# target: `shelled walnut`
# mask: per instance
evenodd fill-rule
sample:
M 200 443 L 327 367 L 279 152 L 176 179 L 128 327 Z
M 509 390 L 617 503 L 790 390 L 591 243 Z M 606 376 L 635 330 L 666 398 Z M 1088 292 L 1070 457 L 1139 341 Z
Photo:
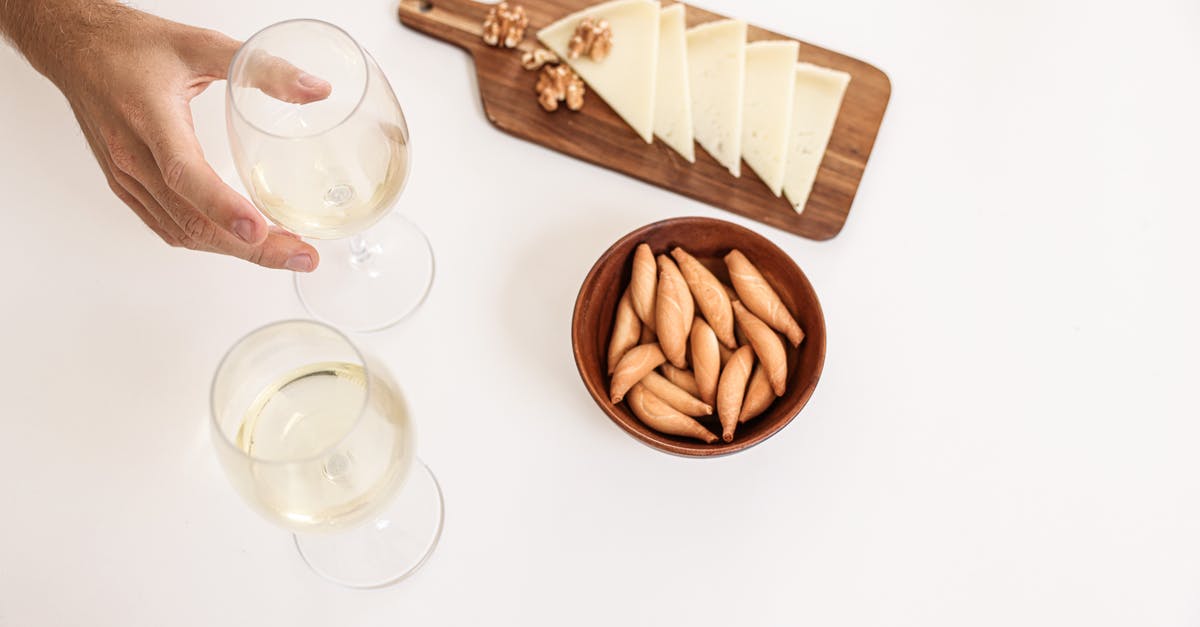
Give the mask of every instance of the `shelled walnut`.
M 579 111 L 583 104 L 583 98 L 585 90 L 583 81 L 569 68 L 563 65 L 548 65 L 543 68 L 536 85 L 536 90 L 538 94 L 538 101 L 545 110 L 550 112 L 557 111 L 559 101 L 565 101 L 567 108 L 573 111 Z
M 501 2 L 489 10 L 484 20 L 482 38 L 488 45 L 515 48 L 524 38 L 525 29 L 528 25 L 528 19 L 524 7 L 517 5 L 511 5 L 506 2 Z
M 568 45 L 568 56 L 572 59 L 576 59 L 585 54 L 594 61 L 600 61 L 607 57 L 612 48 L 612 35 L 611 28 L 605 19 L 595 20 L 591 17 L 586 17 L 581 21 Z
M 555 64 L 559 63 L 559 59 L 552 51 L 542 48 L 536 48 L 523 53 L 521 61 L 523 67 L 527 70 L 537 70 L 547 64 Z

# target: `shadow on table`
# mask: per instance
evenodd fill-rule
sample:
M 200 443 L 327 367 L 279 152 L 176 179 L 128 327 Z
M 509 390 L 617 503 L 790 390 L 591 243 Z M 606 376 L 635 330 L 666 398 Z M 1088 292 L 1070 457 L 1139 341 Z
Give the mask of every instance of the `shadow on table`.
M 514 357 L 514 372 L 528 372 L 529 390 L 568 390 L 570 419 L 579 418 L 603 427 L 608 426 L 580 380 L 574 361 L 570 336 L 573 308 L 581 283 L 599 256 L 618 238 L 648 220 L 647 216 L 633 209 L 603 205 L 601 201 L 594 201 L 588 205 L 573 207 L 570 215 L 533 234 L 514 261 L 502 293 L 515 295 L 501 300 L 499 312 L 507 333 L 503 336 L 511 343 L 508 353 Z

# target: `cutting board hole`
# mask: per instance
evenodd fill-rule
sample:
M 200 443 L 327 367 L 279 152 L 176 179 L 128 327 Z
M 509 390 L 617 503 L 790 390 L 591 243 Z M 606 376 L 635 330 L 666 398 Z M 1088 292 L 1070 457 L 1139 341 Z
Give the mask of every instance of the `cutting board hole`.
M 429 0 L 421 0 L 419 3 L 419 11 L 422 13 L 427 13 L 433 9 L 433 3 Z

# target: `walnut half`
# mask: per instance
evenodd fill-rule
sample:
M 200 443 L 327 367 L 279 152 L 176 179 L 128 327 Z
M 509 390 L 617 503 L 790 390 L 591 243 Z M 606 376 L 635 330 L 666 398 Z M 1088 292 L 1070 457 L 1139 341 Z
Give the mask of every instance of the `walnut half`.
M 538 101 L 545 110 L 552 112 L 557 110 L 559 101 L 565 101 L 567 108 L 573 111 L 577 111 L 582 107 L 585 89 L 583 81 L 569 68 L 563 65 L 548 65 L 543 68 L 536 85 L 536 90 L 538 94 Z
M 552 51 L 542 48 L 537 48 L 523 53 L 521 60 L 522 66 L 527 70 L 536 70 L 549 63 L 554 64 L 559 63 L 559 59 Z
M 514 48 L 523 40 L 528 21 L 524 7 L 517 5 L 510 5 L 506 2 L 501 2 L 489 10 L 484 20 L 482 38 L 488 45 Z
M 572 59 L 576 59 L 585 54 L 594 61 L 600 61 L 607 57 L 612 47 L 612 31 L 606 20 L 595 20 L 591 17 L 586 17 L 581 21 L 568 45 L 568 56 Z

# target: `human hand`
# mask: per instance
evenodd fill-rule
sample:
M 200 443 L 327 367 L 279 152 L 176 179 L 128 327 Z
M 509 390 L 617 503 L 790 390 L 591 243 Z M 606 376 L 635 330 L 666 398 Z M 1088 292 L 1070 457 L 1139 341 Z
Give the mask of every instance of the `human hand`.
M 206 161 L 194 131 L 189 102 L 215 80 L 224 78 L 239 42 L 220 33 L 180 24 L 117 5 L 105 5 L 108 13 L 101 32 L 71 32 L 73 52 L 59 53 L 53 62 L 43 64 L 45 72 L 65 94 L 112 191 L 169 245 L 236 256 L 263 266 L 308 272 L 320 262 L 316 250 L 285 230 L 269 225 L 250 202 L 224 183 Z M 304 103 L 328 97 L 330 84 L 282 61 L 264 65 L 271 71 L 263 72 L 255 84 L 269 95 L 289 102 Z

